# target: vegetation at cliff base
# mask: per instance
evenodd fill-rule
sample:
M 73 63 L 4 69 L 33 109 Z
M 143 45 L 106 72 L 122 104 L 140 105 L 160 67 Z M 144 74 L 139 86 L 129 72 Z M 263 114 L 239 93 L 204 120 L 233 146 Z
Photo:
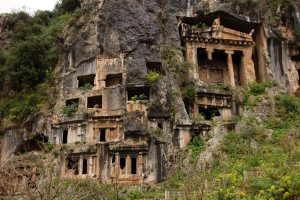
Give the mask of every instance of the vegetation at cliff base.
M 267 199 L 278 200 L 284 199 L 291 200 L 300 198 L 300 150 L 299 146 L 300 142 L 300 99 L 280 91 L 282 90 L 272 83 L 252 83 L 244 90 L 244 95 L 251 99 L 257 95 L 264 96 L 251 107 L 246 109 L 248 114 L 240 117 L 236 121 L 238 128 L 227 133 L 221 141 L 218 152 L 213 152 L 213 158 L 211 162 L 206 164 L 205 170 L 199 166 L 205 162 L 199 162 L 199 156 L 211 145 L 208 141 L 201 137 L 195 137 L 181 154 L 182 158 L 174 169 L 172 174 L 166 182 L 158 184 L 152 190 L 140 188 L 136 195 L 136 199 L 140 199 L 146 196 L 152 198 L 160 198 L 166 189 L 170 192 L 171 196 L 177 198 L 223 200 L 237 199 L 250 200 L 263 200 Z M 267 118 L 259 117 L 266 114 Z M 275 94 L 270 97 L 270 92 Z

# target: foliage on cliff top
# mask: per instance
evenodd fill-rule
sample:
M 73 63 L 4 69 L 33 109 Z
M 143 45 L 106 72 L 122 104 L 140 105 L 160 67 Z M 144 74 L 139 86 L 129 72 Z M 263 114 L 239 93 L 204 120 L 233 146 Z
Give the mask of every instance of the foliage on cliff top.
M 27 116 L 37 111 L 37 107 L 45 100 L 47 95 L 45 83 L 49 83 L 49 87 L 52 80 L 52 73 L 57 63 L 63 48 L 63 43 L 62 32 L 65 27 L 73 23 L 75 18 L 79 16 L 79 11 L 73 12 L 78 6 L 74 0 L 62 0 L 56 6 L 55 11 L 38 11 L 32 16 L 24 12 L 13 13 L 8 15 L 11 19 L 10 29 L 8 31 L 9 37 L 12 41 L 10 46 L 6 49 L 0 49 L 0 92 L 1 99 L 0 104 L 0 120 L 7 117 L 11 120 L 21 120 Z M 44 91 L 39 90 L 41 84 L 43 84 Z

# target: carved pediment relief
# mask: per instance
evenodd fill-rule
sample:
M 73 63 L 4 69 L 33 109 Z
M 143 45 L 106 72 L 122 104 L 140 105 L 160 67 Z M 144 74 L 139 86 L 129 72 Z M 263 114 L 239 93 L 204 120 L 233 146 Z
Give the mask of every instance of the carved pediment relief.
M 226 40 L 233 40 L 252 41 L 252 34 L 250 33 L 245 33 L 231 29 L 221 26 L 214 26 L 214 24 L 211 28 L 210 34 L 212 38 L 218 38 Z
M 206 39 L 217 39 L 228 40 L 243 41 L 247 41 L 251 42 L 253 41 L 252 37 L 253 31 L 249 32 L 251 33 L 246 33 L 231 29 L 225 27 L 221 25 L 213 25 L 210 27 L 206 27 L 205 29 L 201 28 L 198 29 L 187 25 L 184 29 L 184 33 L 183 36 L 190 37 L 194 37 Z

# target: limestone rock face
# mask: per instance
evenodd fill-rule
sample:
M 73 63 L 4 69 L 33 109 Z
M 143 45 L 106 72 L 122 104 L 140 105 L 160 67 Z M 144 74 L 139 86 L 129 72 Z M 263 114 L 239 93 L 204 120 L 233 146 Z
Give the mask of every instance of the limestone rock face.
M 216 115 L 227 117 L 238 113 L 232 93 L 225 88 L 228 78 L 233 89 L 236 85 L 244 86 L 250 81 L 260 81 L 273 80 L 293 93 L 299 90 L 300 56 L 299 45 L 292 31 L 300 28 L 299 5 L 291 4 L 289 8 L 290 17 L 278 8 L 284 19 L 276 28 L 267 20 L 273 14 L 268 11 L 264 13 L 258 8 L 246 11 L 237 5 L 217 0 L 81 0 L 81 15 L 73 24 L 64 30 L 64 51 L 55 71 L 55 76 L 57 96 L 55 108 L 51 116 L 40 116 L 33 118 L 33 122 L 26 124 L 31 128 L 25 129 L 26 123 L 20 127 L 3 128 L 1 139 L 0 158 L 8 158 L 20 144 L 31 137 L 30 133 L 38 133 L 46 135 L 51 143 L 58 145 L 70 145 L 70 151 L 61 164 L 61 175 L 66 176 L 80 175 L 99 178 L 103 183 L 109 183 L 111 177 L 116 178 L 123 184 L 153 183 L 165 179 L 168 169 L 172 164 L 171 158 L 175 148 L 184 148 L 195 134 L 204 133 L 212 128 L 216 136 L 212 141 L 212 148 L 206 150 L 200 159 L 202 164 L 210 161 L 214 151 L 218 151 L 218 144 L 226 131 L 223 126 L 210 127 L 196 123 L 200 113 L 210 119 Z M 184 94 L 186 88 L 180 87 L 180 80 L 174 79 L 175 70 L 165 64 L 160 53 L 164 44 L 184 49 L 181 59 L 193 62 L 193 69 L 187 69 L 194 82 L 195 101 L 189 102 Z M 0 46 L 6 47 L 10 43 L 5 37 L 11 26 L 10 18 L 0 17 Z M 154 69 L 161 72 L 159 79 L 154 83 L 147 80 L 147 74 Z M 73 104 L 77 106 L 74 116 L 69 116 L 63 112 L 64 108 Z M 183 24 L 189 24 L 190 37 L 184 38 Z M 200 21 L 208 24 L 202 24 L 201 31 L 192 30 Z M 82 143 L 87 148 L 79 148 L 75 146 Z M 169 137 L 161 142 L 164 134 Z M 220 88 L 209 88 L 210 84 Z M 186 79 L 182 74 L 178 79 Z M 76 171 L 72 165 L 79 166 Z M 213 68 L 208 70 L 210 64 Z M 218 23 L 213 22 L 218 19 Z

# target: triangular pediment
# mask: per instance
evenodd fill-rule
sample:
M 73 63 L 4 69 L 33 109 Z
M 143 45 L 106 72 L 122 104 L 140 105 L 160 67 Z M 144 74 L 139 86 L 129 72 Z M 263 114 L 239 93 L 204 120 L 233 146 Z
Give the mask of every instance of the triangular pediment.
M 221 26 L 212 26 L 211 29 L 211 34 L 210 34 L 212 38 L 216 38 L 226 40 L 234 40 L 249 41 L 253 41 L 252 38 L 252 34 L 250 33 L 246 33 L 238 31 Z

